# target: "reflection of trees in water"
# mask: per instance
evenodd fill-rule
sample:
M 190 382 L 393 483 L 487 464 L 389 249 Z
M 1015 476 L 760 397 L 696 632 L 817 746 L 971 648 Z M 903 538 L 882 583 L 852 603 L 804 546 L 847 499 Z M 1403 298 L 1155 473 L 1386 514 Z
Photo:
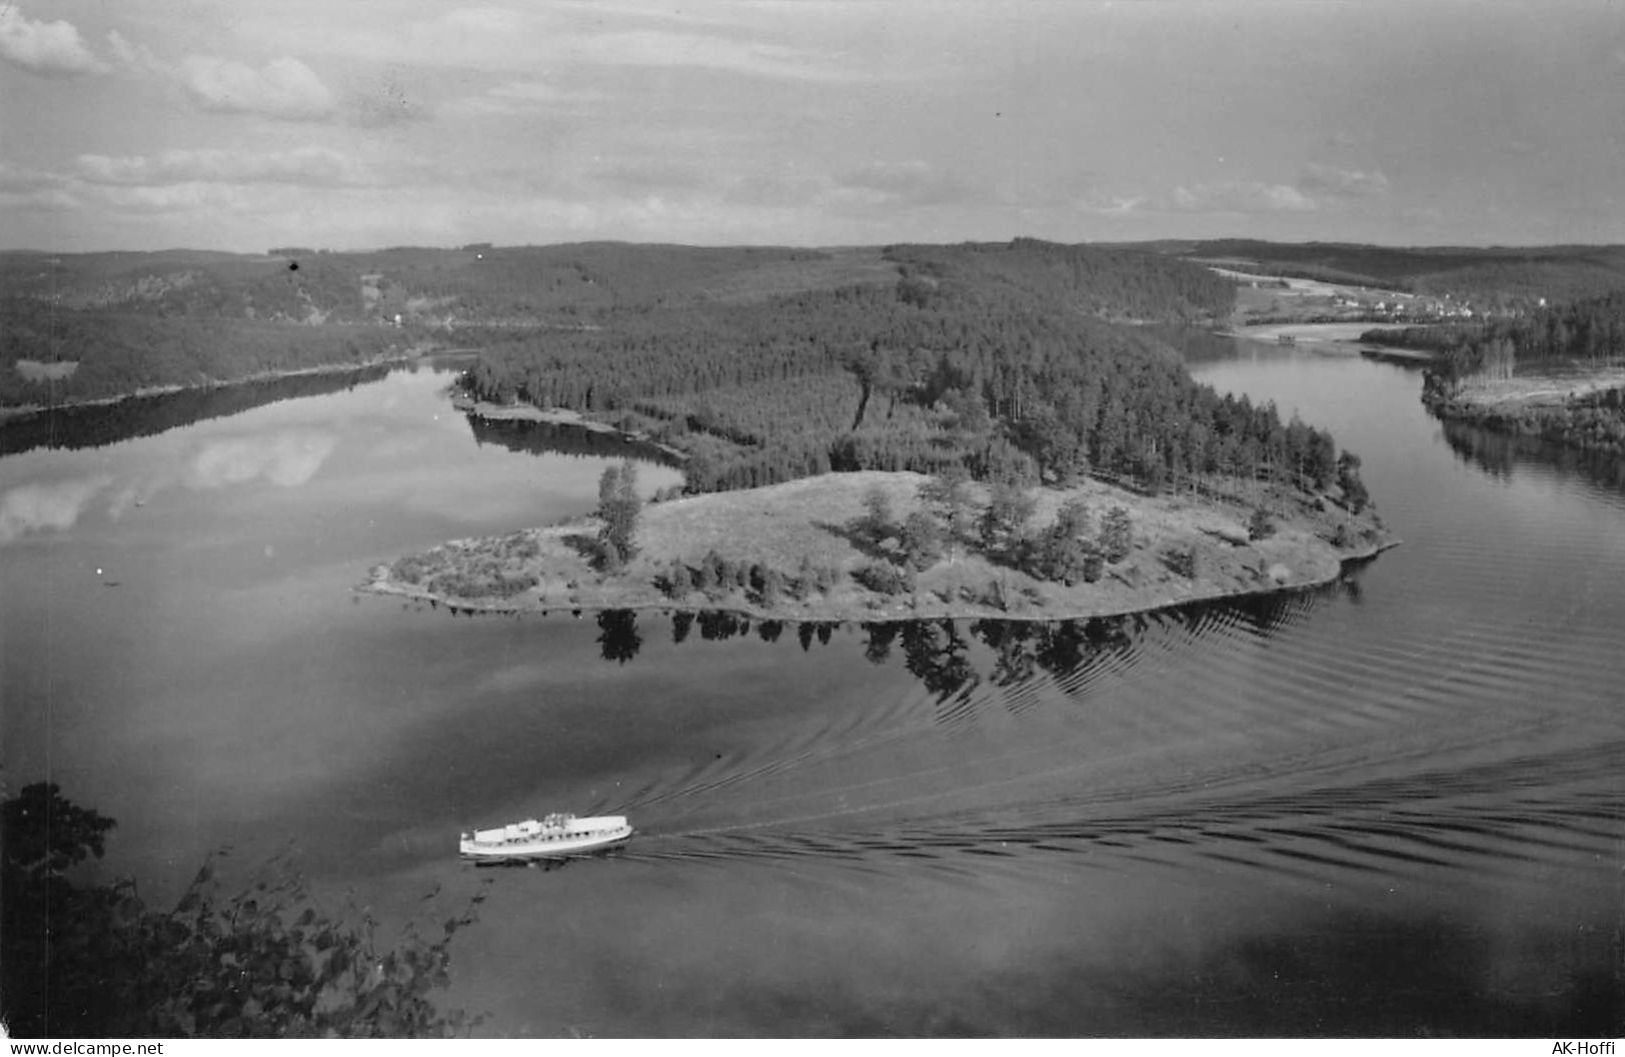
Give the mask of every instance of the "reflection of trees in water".
M 1005 691 L 1023 687 L 1045 674 L 1063 685 L 1076 685 L 1075 676 L 1115 656 L 1129 657 L 1148 635 L 1186 643 L 1243 629 L 1254 636 L 1267 636 L 1302 621 L 1325 600 L 1344 598 L 1359 603 L 1361 565 L 1353 565 L 1339 581 L 1317 588 L 1288 590 L 1137 614 L 1046 622 L 987 619 L 868 622 L 860 624 L 863 658 L 877 666 L 892 664 L 900 653 L 902 666 L 941 704 L 963 705 L 972 691 L 986 683 Z M 752 620 L 734 612 L 677 610 L 670 614 L 672 643 L 688 642 L 696 625 L 704 642 L 719 642 L 751 636 Z M 634 611 L 614 610 L 598 614 L 601 657 L 622 664 L 636 658 L 642 643 Z M 791 623 L 802 651 L 829 646 L 840 622 L 763 620 L 755 624 L 756 637 L 766 644 L 778 643 Z
M 982 681 L 967 654 L 969 643 L 961 634 L 956 621 L 944 620 L 940 622 L 913 621 L 904 624 L 900 637 L 905 667 L 941 702 L 969 691 Z
M 11 455 L 39 447 L 77 449 L 105 446 L 140 437 L 152 436 L 201 421 L 230 416 L 278 401 L 331 394 L 385 378 L 392 368 L 381 365 L 357 370 L 306 374 L 255 382 L 233 384 L 124 399 L 110 404 L 62 407 L 8 421 L 0 435 L 0 455 Z
M 597 639 L 603 660 L 624 664 L 636 658 L 643 642 L 637 630 L 636 615 L 632 610 L 601 610 L 596 619 L 601 632 Z
M 560 454 L 579 457 L 629 459 L 675 466 L 681 465 L 670 454 L 651 444 L 636 441 L 618 432 L 592 429 L 579 425 L 518 419 L 489 419 L 469 414 L 467 418 L 476 443 L 497 445 L 514 451 L 535 454 Z
M 1563 477 L 1578 476 L 1612 490 L 1625 491 L 1625 458 L 1610 453 L 1584 450 L 1547 441 L 1537 437 L 1493 430 L 1455 421 L 1442 420 L 1442 433 L 1451 450 L 1463 461 L 1498 479 L 1510 480 L 1519 461 L 1527 461 L 1551 468 Z

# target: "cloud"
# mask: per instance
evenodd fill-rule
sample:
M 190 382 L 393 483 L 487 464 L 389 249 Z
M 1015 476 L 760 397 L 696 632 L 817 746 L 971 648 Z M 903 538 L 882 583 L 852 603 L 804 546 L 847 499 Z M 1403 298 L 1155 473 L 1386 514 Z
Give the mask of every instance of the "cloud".
M 437 108 L 442 115 L 455 118 L 464 117 L 527 115 L 558 111 L 605 100 L 602 94 L 578 89 L 565 90 L 543 81 L 527 79 L 504 81 L 479 94 L 451 100 Z
M 1070 204 L 1077 211 L 1103 216 L 1125 216 L 1136 213 L 1149 204 L 1149 199 L 1142 195 L 1114 195 L 1091 191 L 1073 200 Z
M 0 192 L 8 192 L 21 193 L 61 187 L 66 182 L 62 176 L 45 171 L 19 167 L 0 160 Z
M 563 98 L 563 94 L 556 88 L 544 82 L 529 80 L 525 81 L 510 81 L 494 86 L 485 94 L 493 98 L 511 100 L 526 103 L 551 103 Z
M 274 59 L 258 70 L 239 62 L 208 56 L 191 55 L 181 62 L 178 72 L 182 85 L 197 104 L 205 109 L 226 113 L 246 113 L 292 120 L 318 120 L 330 117 L 336 112 L 336 100 L 332 93 L 314 72 L 300 60 L 290 57 Z
M 192 458 L 188 467 L 185 482 L 188 487 L 201 490 L 248 482 L 262 478 L 280 487 L 296 487 L 311 479 L 335 448 L 337 440 L 332 434 L 314 430 L 291 430 L 269 436 L 260 435 L 223 438 L 207 442 Z
M 117 209 L 145 213 L 170 213 L 204 209 L 237 211 L 251 206 L 237 192 L 225 185 L 192 181 L 183 183 L 147 186 L 106 185 L 97 189 L 100 203 Z
M 69 187 L 70 181 L 60 175 L 12 166 L 0 161 L 0 207 L 36 210 L 62 210 L 79 208 L 83 204 Z
M 0 8 L 0 58 L 34 74 L 51 77 L 69 77 L 108 72 L 108 67 L 88 49 L 75 26 L 64 20 L 49 22 L 28 20 L 14 7 Z
M 128 67 L 153 72 L 168 73 L 168 68 L 156 58 L 150 50 L 144 46 L 131 42 L 116 30 L 110 30 L 106 36 L 108 46 L 118 61 Z
M 111 156 L 92 154 L 80 155 L 76 162 L 79 176 L 96 184 L 151 186 L 191 182 L 244 183 L 276 183 L 309 186 L 357 186 L 373 182 L 365 167 L 350 157 L 327 148 L 313 146 L 278 152 L 246 153 L 214 149 L 170 150 L 156 156 Z
M 413 123 L 430 119 L 434 114 L 427 106 L 408 98 L 398 90 L 359 93 L 347 100 L 347 106 L 355 123 L 368 128 L 380 128 Z
M 1228 181 L 1216 183 L 1205 183 L 1175 188 L 1171 198 L 1171 208 L 1176 211 L 1206 213 L 1243 213 L 1306 212 L 1317 208 L 1315 201 L 1294 186 L 1256 182 Z
M 1338 197 L 1372 197 L 1386 194 L 1389 188 L 1389 181 L 1383 172 L 1342 169 L 1313 163 L 1306 166 L 1297 183 L 1299 189 L 1311 195 L 1328 195 Z
M 938 205 L 964 202 L 978 197 L 980 192 L 978 187 L 954 174 L 942 172 L 922 160 L 901 162 L 878 162 L 865 165 L 837 175 L 834 180 L 838 188 L 860 192 L 876 200 L 875 204 L 908 205 Z
M 722 36 L 649 29 L 613 32 L 581 38 L 569 52 L 607 64 L 698 68 L 711 71 L 759 77 L 828 82 L 870 81 L 876 75 L 841 67 L 824 55 L 784 45 L 744 41 Z
M 47 484 L 32 484 L 13 488 L 0 495 L 0 545 L 7 545 L 27 535 L 47 531 L 65 531 L 73 526 L 89 501 L 111 482 L 109 477 L 98 477 Z
M 826 182 L 815 178 L 787 173 L 762 172 L 748 174 L 735 180 L 728 189 L 727 199 L 748 206 L 778 208 L 807 206 L 815 202 L 829 188 Z

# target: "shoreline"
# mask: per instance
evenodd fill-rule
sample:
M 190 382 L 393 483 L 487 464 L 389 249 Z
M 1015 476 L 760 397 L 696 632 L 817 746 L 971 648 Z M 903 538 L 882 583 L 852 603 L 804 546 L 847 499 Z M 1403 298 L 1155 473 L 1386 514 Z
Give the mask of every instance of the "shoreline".
M 1258 542 L 1247 538 L 1242 508 L 1232 503 L 1181 496 L 1143 497 L 1095 480 L 1069 490 L 1043 489 L 1039 507 L 1051 514 L 1068 498 L 1082 497 L 1097 514 L 1114 504 L 1130 510 L 1136 543 L 1128 558 L 1105 567 L 1098 581 L 1069 584 L 1040 580 L 967 549 L 920 572 L 913 591 L 885 596 L 855 582 L 850 575 L 875 558 L 850 542 L 845 520 L 825 521 L 831 514 L 850 519 L 861 513 L 863 495 L 874 486 L 888 489 L 900 514 L 923 478 L 915 474 L 868 471 L 808 478 L 744 492 L 714 493 L 650 505 L 637 535 L 641 552 L 619 575 L 594 572 L 580 553 L 598 527 L 593 517 L 486 538 L 451 541 L 424 553 L 377 565 L 355 591 L 445 607 L 458 614 L 597 613 L 609 610 L 725 612 L 757 620 L 879 622 L 925 619 L 1002 619 L 1044 622 L 1124 615 L 1185 605 L 1318 587 L 1337 581 L 1351 564 L 1368 561 L 1399 543 L 1374 516 L 1306 508 L 1279 519 L 1276 534 Z M 758 593 L 739 588 L 672 596 L 658 589 L 654 580 L 675 560 L 692 565 L 711 549 L 737 563 L 760 563 L 790 574 L 797 559 L 830 570 L 830 587 L 799 598 L 782 595 L 767 605 Z M 500 561 L 535 582 L 510 596 L 466 596 L 431 586 L 437 575 Z M 1173 572 L 1169 554 L 1194 545 L 1203 549 L 1202 570 L 1195 577 Z M 1341 549 L 1320 534 L 1335 524 L 1358 526 L 1359 533 Z

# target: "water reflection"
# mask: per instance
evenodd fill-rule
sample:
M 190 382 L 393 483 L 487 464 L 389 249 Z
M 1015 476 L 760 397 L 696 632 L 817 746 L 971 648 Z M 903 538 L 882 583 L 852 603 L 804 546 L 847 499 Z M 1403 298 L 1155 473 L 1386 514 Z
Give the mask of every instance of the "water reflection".
M 0 493 L 0 546 L 12 543 L 27 535 L 65 531 L 73 527 L 91 500 L 112 483 L 112 478 L 104 475 L 42 484 L 36 483 L 18 486 Z
M 1457 421 L 1441 421 L 1441 432 L 1450 449 L 1462 460 L 1499 479 L 1510 480 L 1519 463 L 1548 467 L 1562 477 L 1577 477 L 1615 491 L 1625 492 L 1625 458 L 1610 453 L 1584 450 L 1547 441 L 1542 438 L 1483 428 Z
M 1148 634 L 1192 639 L 1239 626 L 1260 637 L 1304 621 L 1315 606 L 1333 598 L 1361 602 L 1360 575 L 1369 563 L 1351 563 L 1339 581 L 1313 588 L 1285 590 L 1142 613 L 1083 619 L 1044 621 L 939 619 L 868 622 L 759 620 L 754 623 L 755 639 L 776 644 L 789 626 L 802 652 L 831 645 L 835 631 L 849 627 L 862 633 L 862 657 L 874 666 L 892 665 L 900 652 L 902 665 L 940 704 L 961 697 L 985 682 L 1000 688 L 1020 687 L 1040 673 L 1065 681 L 1112 658 L 1131 656 Z M 672 644 L 688 643 L 696 626 L 701 641 L 711 643 L 751 637 L 753 618 L 725 610 L 675 610 L 654 618 L 649 611 L 601 610 L 595 617 L 599 633 L 596 640 L 602 660 L 624 665 L 637 659 L 644 644 L 639 620 L 668 619 Z M 972 644 L 981 646 L 973 659 Z
M 60 407 L 0 424 L 0 455 L 11 455 L 38 448 L 75 449 L 102 447 L 141 437 L 153 436 L 202 421 L 235 415 L 271 403 L 340 392 L 385 378 L 394 368 L 383 365 L 348 371 L 319 373 L 124 399 L 107 404 Z
M 468 414 L 467 421 L 477 443 L 498 445 L 513 451 L 534 454 L 554 454 L 601 459 L 631 459 L 679 467 L 682 463 L 670 453 L 652 444 L 638 441 L 619 432 L 566 423 L 555 423 L 517 419 L 490 419 Z
M 629 610 L 604 610 L 597 615 L 597 623 L 600 630 L 598 641 L 600 655 L 604 660 L 624 664 L 636 657 L 642 645 L 642 639 L 637 629 L 636 613 Z
M 325 430 L 301 429 L 247 435 L 214 437 L 203 443 L 191 457 L 183 480 L 186 486 L 195 489 L 211 489 L 262 479 L 280 487 L 296 487 L 309 481 L 332 453 L 337 443 L 337 435 Z

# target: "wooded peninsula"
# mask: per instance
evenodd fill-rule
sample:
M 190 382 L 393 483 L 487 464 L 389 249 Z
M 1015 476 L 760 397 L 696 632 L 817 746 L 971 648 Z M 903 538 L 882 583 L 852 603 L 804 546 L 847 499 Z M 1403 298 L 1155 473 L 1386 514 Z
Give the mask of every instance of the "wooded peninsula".
M 1216 324 L 1231 314 L 1236 286 L 1207 268 L 1155 252 L 1017 241 L 1007 244 L 885 247 L 880 256 L 892 278 L 748 298 L 649 306 L 578 328 L 486 334 L 463 383 L 479 414 L 505 420 L 578 414 L 681 458 L 686 484 L 617 529 L 630 488 L 606 474 L 596 520 L 443 547 L 378 568 L 366 588 L 472 609 L 728 608 L 764 616 L 818 619 L 997 614 L 1048 619 L 1126 611 L 1334 579 L 1344 560 L 1372 555 L 1392 542 L 1371 509 L 1355 454 L 1339 450 L 1328 432 L 1193 382 L 1178 355 L 1146 323 Z

